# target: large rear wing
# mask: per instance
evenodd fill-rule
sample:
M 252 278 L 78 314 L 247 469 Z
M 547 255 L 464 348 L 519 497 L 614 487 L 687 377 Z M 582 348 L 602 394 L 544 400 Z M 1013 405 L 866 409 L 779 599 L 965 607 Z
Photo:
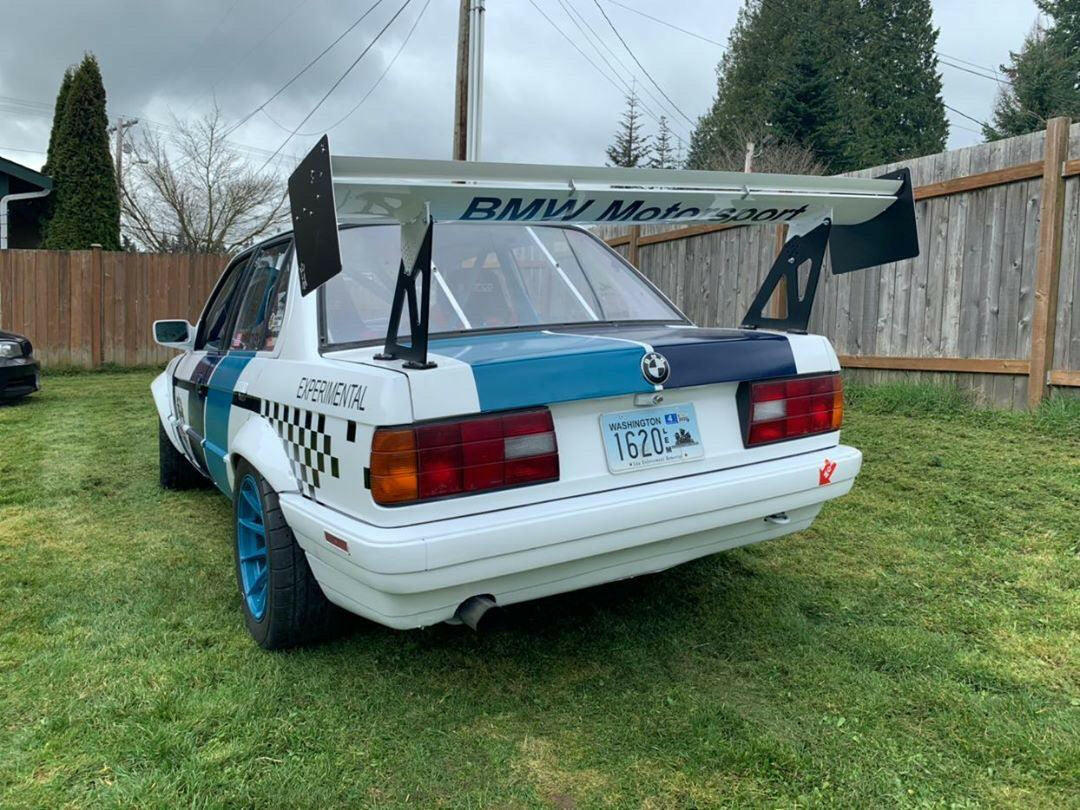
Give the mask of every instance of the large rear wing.
M 432 227 L 435 222 L 621 224 L 695 223 L 788 226 L 788 239 L 743 321 L 744 326 L 806 331 L 826 245 L 831 245 L 832 272 L 843 273 L 916 256 L 918 249 L 910 176 L 906 169 L 873 179 L 650 169 L 561 166 L 331 156 L 325 135 L 288 180 L 302 290 L 305 295 L 341 271 L 337 225 L 369 219 L 395 220 L 402 225 L 402 263 L 383 357 L 400 357 L 419 367 L 426 366 Z M 782 279 L 787 279 L 787 317 L 770 319 L 763 310 Z M 398 342 L 398 328 L 405 303 L 409 306 L 410 345 Z M 800 295 L 799 268 L 809 262 L 805 291 Z

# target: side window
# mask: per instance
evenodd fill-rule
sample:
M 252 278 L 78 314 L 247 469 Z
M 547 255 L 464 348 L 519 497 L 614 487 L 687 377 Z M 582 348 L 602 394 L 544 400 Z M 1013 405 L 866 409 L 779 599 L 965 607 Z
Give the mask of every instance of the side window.
M 226 337 L 225 333 L 237 295 L 240 281 L 243 277 L 250 255 L 226 269 L 225 276 L 208 305 L 201 323 L 195 348 L 213 351 L 223 351 L 226 347 Z
M 239 308 L 230 348 L 257 351 L 274 349 L 284 316 L 290 261 L 291 242 L 284 242 L 269 246 L 259 251 L 253 260 L 245 291 Z

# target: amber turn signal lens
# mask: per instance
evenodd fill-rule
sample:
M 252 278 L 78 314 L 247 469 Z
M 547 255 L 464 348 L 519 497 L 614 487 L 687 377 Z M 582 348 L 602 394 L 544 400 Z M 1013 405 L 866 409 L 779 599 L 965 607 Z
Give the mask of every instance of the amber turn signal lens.
M 836 384 L 837 387 L 834 393 L 832 417 L 832 430 L 838 430 L 842 427 L 844 411 L 844 402 L 842 381 L 838 376 Z
M 376 502 L 384 504 L 415 500 L 418 496 L 417 456 L 415 450 L 415 435 L 412 429 L 377 430 L 373 437 L 370 471 L 371 494 Z

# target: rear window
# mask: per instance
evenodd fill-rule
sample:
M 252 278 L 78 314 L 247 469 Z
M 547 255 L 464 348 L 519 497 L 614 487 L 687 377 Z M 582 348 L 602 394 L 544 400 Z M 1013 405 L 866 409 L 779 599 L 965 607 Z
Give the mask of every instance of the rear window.
M 562 227 L 449 223 L 436 225 L 433 242 L 430 333 L 612 321 L 686 322 L 667 301 L 602 243 L 583 231 Z M 343 271 L 322 287 L 325 337 L 332 344 L 379 340 L 385 336 L 400 260 L 400 231 L 397 225 L 375 225 L 345 229 L 340 233 Z M 407 335 L 408 319 L 403 317 L 401 335 Z

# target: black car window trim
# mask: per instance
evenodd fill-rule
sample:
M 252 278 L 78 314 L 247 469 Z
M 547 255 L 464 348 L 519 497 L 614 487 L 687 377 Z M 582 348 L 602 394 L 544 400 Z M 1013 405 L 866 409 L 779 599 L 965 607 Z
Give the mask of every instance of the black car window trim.
M 238 273 L 242 275 L 251 259 L 255 255 L 256 249 L 252 248 L 240 254 L 228 264 L 216 283 L 212 292 L 205 304 L 199 319 L 194 347 L 194 351 L 204 351 L 206 342 L 207 316 L 221 294 L 226 283 L 233 275 Z

